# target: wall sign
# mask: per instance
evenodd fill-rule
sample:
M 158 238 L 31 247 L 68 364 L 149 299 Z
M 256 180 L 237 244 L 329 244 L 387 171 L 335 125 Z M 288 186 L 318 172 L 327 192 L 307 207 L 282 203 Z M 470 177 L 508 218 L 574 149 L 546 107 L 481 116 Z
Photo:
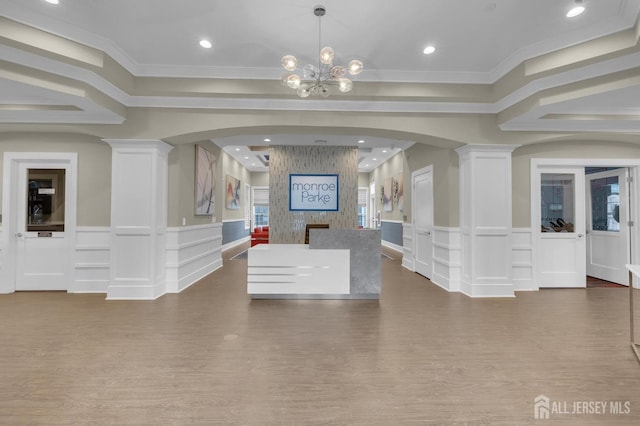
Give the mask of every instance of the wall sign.
M 289 211 L 339 211 L 339 178 L 337 174 L 290 174 Z

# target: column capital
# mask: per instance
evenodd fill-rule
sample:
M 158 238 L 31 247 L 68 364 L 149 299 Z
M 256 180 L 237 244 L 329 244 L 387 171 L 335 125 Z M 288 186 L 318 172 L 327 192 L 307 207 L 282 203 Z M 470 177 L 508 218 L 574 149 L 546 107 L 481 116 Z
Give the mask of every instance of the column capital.
M 102 139 L 102 141 L 108 144 L 113 148 L 135 148 L 156 149 L 162 152 L 168 153 L 174 147 L 161 140 L 149 139 Z

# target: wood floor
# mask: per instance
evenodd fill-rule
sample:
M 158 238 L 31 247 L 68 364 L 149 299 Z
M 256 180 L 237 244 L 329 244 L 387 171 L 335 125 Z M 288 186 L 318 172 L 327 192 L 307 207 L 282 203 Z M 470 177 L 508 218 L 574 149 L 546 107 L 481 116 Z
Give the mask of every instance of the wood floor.
M 547 424 L 640 425 L 640 366 L 629 346 L 628 290 L 615 288 L 560 289 L 518 293 L 515 299 L 472 299 L 458 293 L 447 293 L 420 276 L 401 267 L 399 259 L 383 259 L 383 287 L 380 301 L 340 301 L 252 300 L 246 296 L 246 260 L 228 260 L 234 251 L 227 252 L 224 267 L 182 293 L 147 302 L 105 301 L 103 295 L 79 295 L 51 292 L 0 295 L 0 425 L 12 425 L 369 425 L 510 425 Z M 534 419 L 534 399 L 542 393 L 571 412 L 574 402 L 608 401 L 606 414 L 562 414 L 554 411 L 547 421 Z M 612 402 L 629 402 L 629 414 L 610 414 Z

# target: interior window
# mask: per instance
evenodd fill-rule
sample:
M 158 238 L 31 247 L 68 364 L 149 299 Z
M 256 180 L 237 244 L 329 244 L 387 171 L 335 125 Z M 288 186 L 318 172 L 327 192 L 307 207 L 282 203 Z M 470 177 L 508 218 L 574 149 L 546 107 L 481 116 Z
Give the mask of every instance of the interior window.
M 27 231 L 44 231 L 63 232 L 65 224 L 65 169 L 28 169 L 27 202 Z

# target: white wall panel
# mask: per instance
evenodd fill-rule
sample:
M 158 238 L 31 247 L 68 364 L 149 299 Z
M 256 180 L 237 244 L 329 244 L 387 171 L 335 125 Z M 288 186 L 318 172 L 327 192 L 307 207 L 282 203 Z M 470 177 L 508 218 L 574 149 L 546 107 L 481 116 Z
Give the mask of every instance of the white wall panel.
M 112 149 L 112 199 L 110 271 L 110 284 L 107 290 L 107 299 L 155 299 L 166 292 L 165 251 L 165 234 L 167 225 L 168 153 L 173 147 L 163 142 L 156 140 L 107 140 Z
M 79 293 L 106 293 L 109 284 L 110 264 L 110 228 L 104 227 L 78 227 L 76 235 L 76 257 L 74 275 L 74 280 L 68 292 Z
M 166 263 L 167 291 L 171 293 L 177 293 L 192 285 L 214 271 L 222 267 L 222 224 L 218 223 L 211 224 L 167 229 Z
M 403 223 L 403 247 L 402 266 L 411 271 L 415 271 L 414 260 L 414 250 L 413 229 L 413 225 L 409 223 Z
M 533 251 L 532 232 L 530 228 L 514 228 L 512 232 L 512 261 L 513 269 L 512 269 L 514 288 L 517 291 L 524 291 L 537 290 L 538 288 L 533 281 Z
M 512 247 L 505 245 L 505 235 L 476 235 L 474 248 L 477 252 L 476 257 L 474 261 L 476 269 L 474 274 L 477 280 L 505 281 L 509 279 L 512 265 L 504 262 L 504 259 L 510 259 Z
M 514 289 L 512 274 L 512 247 L 511 238 L 512 216 L 511 194 L 512 188 L 511 153 L 517 146 L 503 145 L 467 145 L 456 150 L 460 159 L 460 210 L 462 238 L 461 292 L 473 297 L 512 297 Z
M 504 156 L 497 157 L 482 155 L 478 155 L 476 159 L 473 190 L 473 196 L 475 203 L 475 207 L 473 220 L 475 228 L 504 228 L 506 223 L 511 223 L 511 213 L 510 192 L 503 189 L 503 182 L 511 182 L 510 169 L 509 164 L 505 162 Z
M 448 291 L 455 292 L 460 291 L 460 270 L 461 266 L 460 259 L 461 252 L 460 239 L 460 228 L 434 227 L 433 234 L 433 246 L 434 250 L 433 263 L 433 275 L 431 281 L 435 284 Z

